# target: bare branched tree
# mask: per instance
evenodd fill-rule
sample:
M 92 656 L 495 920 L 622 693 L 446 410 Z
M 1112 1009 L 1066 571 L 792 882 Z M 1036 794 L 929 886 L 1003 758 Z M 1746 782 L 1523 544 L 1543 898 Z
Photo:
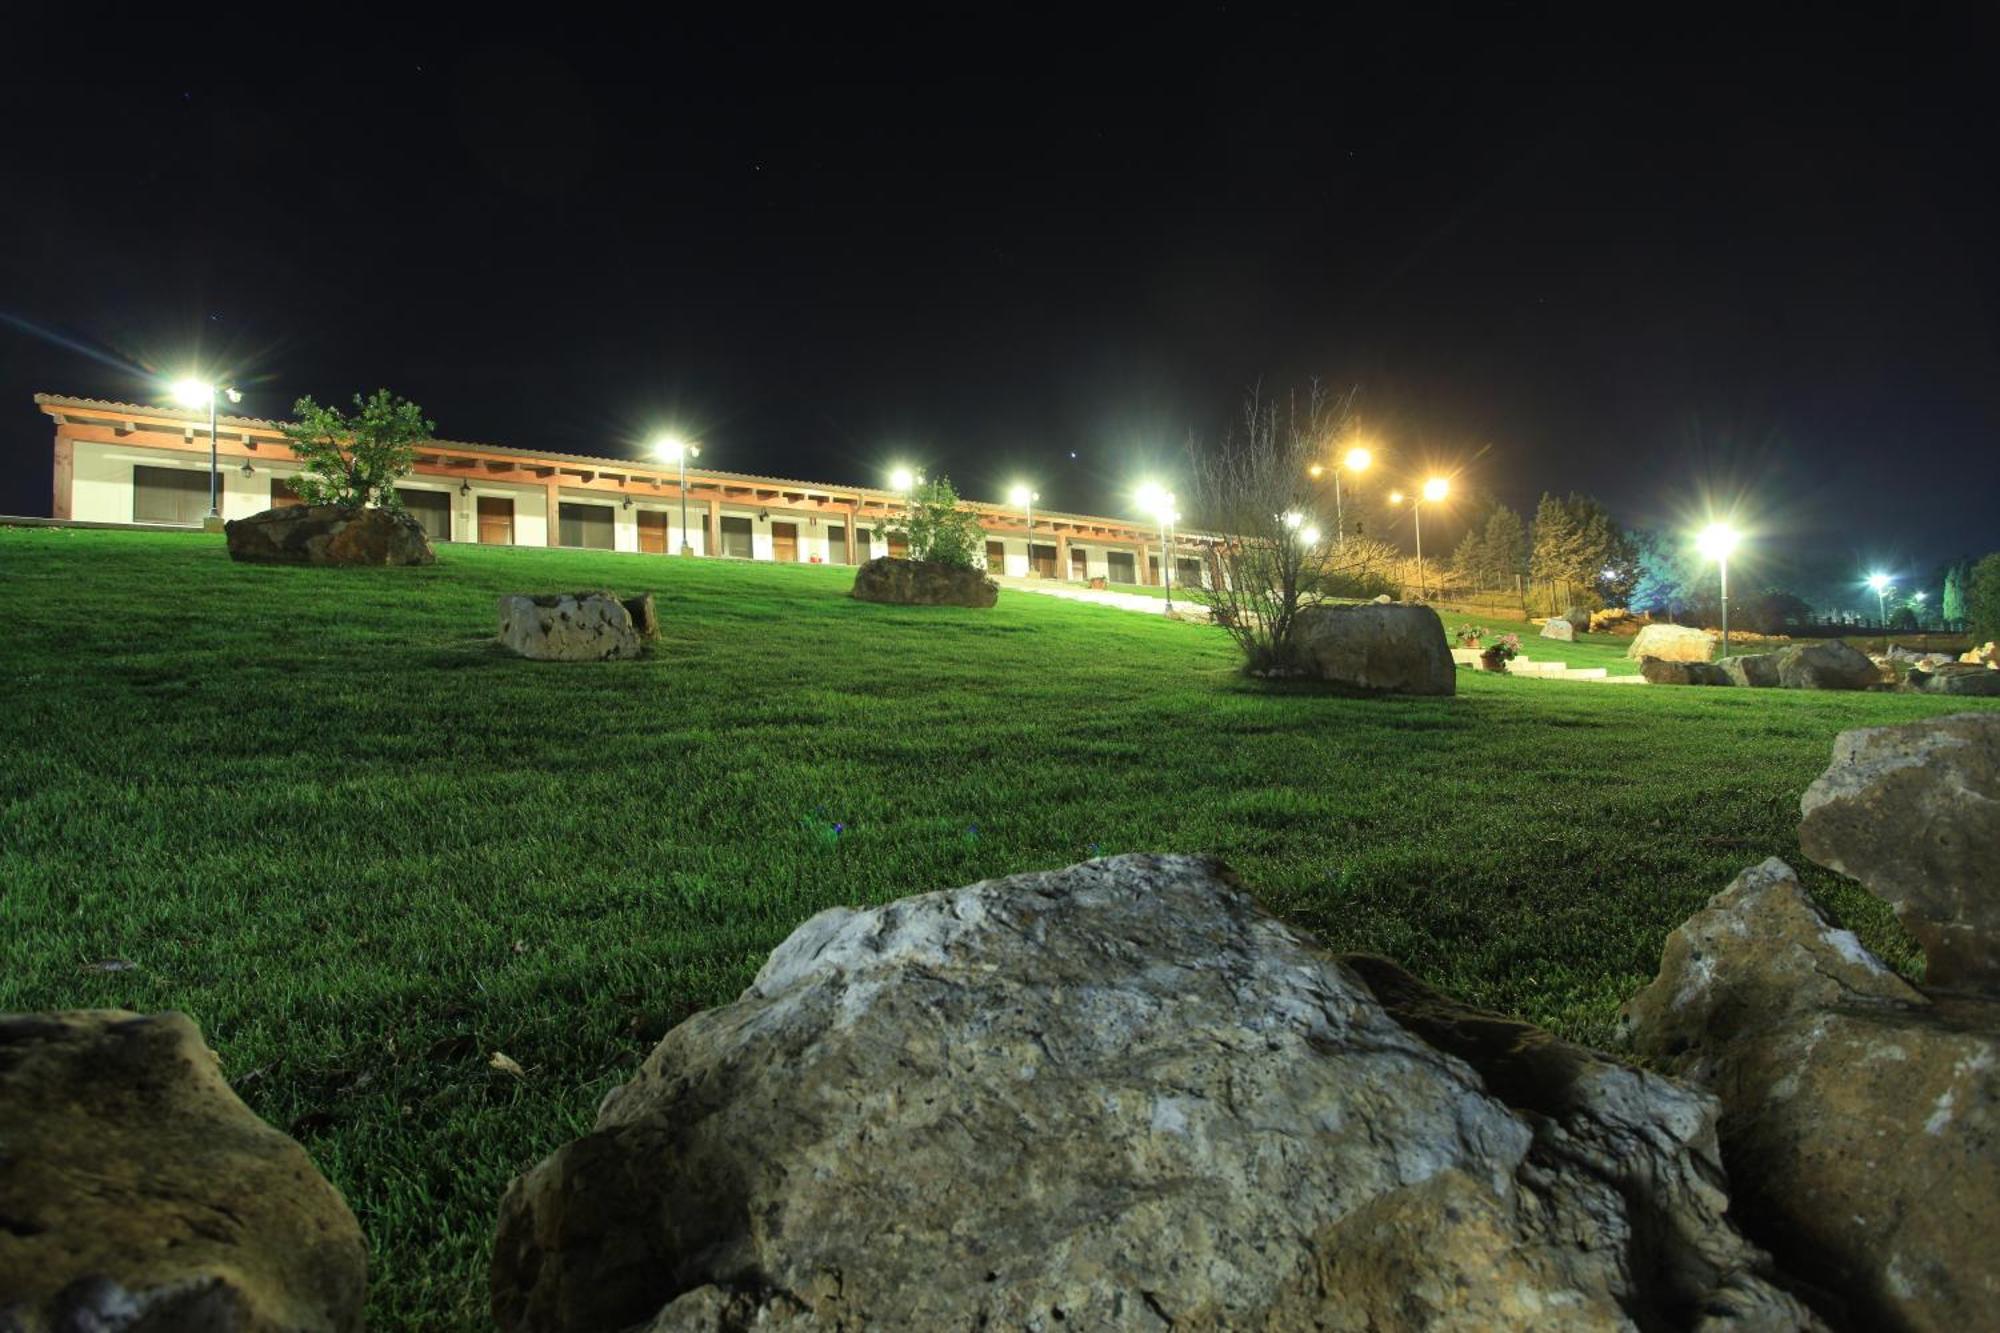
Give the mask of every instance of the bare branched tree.
M 1299 612 L 1338 590 L 1352 590 L 1370 571 L 1380 571 L 1390 554 L 1379 542 L 1340 538 L 1330 518 L 1315 514 L 1316 490 L 1310 468 L 1325 461 L 1349 430 L 1355 391 L 1332 394 L 1316 381 L 1280 400 L 1255 390 L 1246 398 L 1240 427 L 1215 445 L 1190 438 L 1191 518 L 1214 535 L 1212 578 L 1194 593 L 1237 640 L 1252 671 L 1284 670 L 1294 667 L 1293 630 Z

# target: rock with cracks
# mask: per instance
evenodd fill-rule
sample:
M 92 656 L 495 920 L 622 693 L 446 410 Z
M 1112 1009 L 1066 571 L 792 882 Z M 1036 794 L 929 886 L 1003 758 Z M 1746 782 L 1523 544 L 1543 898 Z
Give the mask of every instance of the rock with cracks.
M 256 563 L 385 566 L 429 565 L 436 559 L 423 528 L 415 518 L 399 510 L 325 505 L 275 508 L 223 525 L 228 549 L 232 560 Z
M 1927 997 L 1879 963 L 1851 933 L 1831 927 L 1785 863 L 1774 858 L 1746 871 L 1668 939 L 1657 979 L 1626 1006 L 1626 1022 L 1635 1048 L 1668 1070 L 1712 1088 L 1722 1100 L 1721 1145 L 1742 1225 L 1770 1246 L 1787 1272 L 1821 1289 L 1828 1313 L 1852 1329 L 1957 1330 L 1990 1326 L 2000 1277 L 2000 1053 L 2000 1004 L 1982 997 Z
M 362 1328 L 367 1252 L 355 1218 L 297 1143 L 254 1116 L 233 1093 L 194 1024 L 183 1015 L 79 1011 L 0 1017 L 0 1329 L 30 1333 L 342 1333 Z
M 1573 621 L 1559 617 L 1547 620 L 1540 629 L 1540 637 L 1563 642 L 1573 642 L 1575 633 Z
M 871 602 L 910 605 L 932 605 L 988 608 L 996 605 L 999 587 L 983 570 L 931 561 L 917 561 L 894 557 L 882 557 L 868 561 L 858 568 L 851 593 L 854 598 Z
M 519 655 L 536 660 L 593 661 L 639 656 L 643 637 L 634 621 L 631 606 L 611 593 L 588 591 L 540 596 L 510 595 L 499 598 L 499 643 Z M 641 615 L 651 615 L 651 601 L 649 593 L 641 601 Z
M 1353 690 L 1418 695 L 1453 695 L 1456 689 L 1455 664 L 1438 614 L 1428 607 L 1405 605 L 1319 605 L 1305 608 L 1295 617 L 1292 634 L 1299 663 L 1319 679 Z
M 1980 712 L 1842 732 L 1835 742 L 1832 763 L 1801 798 L 1800 848 L 1814 861 L 1856 879 L 1895 908 L 1898 918 L 1925 951 L 1927 985 L 2000 993 L 2000 712 Z
M 1879 670 L 1867 655 L 1839 640 L 1794 645 L 1773 653 L 1779 685 L 1784 688 L 1806 689 L 1861 690 L 1878 683 L 1881 678 Z
M 1262 911 L 1215 861 L 1133 855 L 812 917 L 775 951 L 738 1002 L 688 1019 L 601 1105 L 595 1128 L 516 1180 L 503 1201 L 492 1271 L 493 1312 L 505 1330 L 795 1330 L 1621 1328 L 1788 1329 L 1818 1325 L 1764 1276 L 1764 1258 L 1731 1227 L 1707 1095 L 1437 997 L 1386 963 L 1336 959 Z
M 1645 625 L 1628 648 L 1626 657 L 1639 662 L 1648 657 L 1671 662 L 1707 662 L 1715 656 L 1716 641 L 1703 630 L 1668 624 Z

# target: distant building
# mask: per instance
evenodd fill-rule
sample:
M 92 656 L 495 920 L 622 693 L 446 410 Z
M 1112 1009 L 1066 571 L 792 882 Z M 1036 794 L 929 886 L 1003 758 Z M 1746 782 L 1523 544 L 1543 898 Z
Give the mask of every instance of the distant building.
M 666 554 L 687 545 L 694 553 L 779 562 L 851 564 L 904 551 L 882 531 L 903 504 L 896 492 L 689 468 L 685 528 L 675 466 L 442 440 L 420 445 L 415 468 L 398 489 L 405 507 L 435 540 Z M 199 528 L 209 506 L 209 420 L 205 409 L 160 408 L 40 394 L 34 400 L 55 425 L 53 519 Z M 967 500 L 986 534 L 985 561 L 997 573 L 1131 584 L 1160 582 L 1158 530 L 1144 521 L 1036 511 L 1031 533 L 1019 508 Z M 301 470 L 277 422 L 221 415 L 216 428 L 224 520 L 298 502 L 289 480 Z M 1176 539 L 1175 582 L 1192 584 L 1203 580 L 1208 538 L 1195 534 Z

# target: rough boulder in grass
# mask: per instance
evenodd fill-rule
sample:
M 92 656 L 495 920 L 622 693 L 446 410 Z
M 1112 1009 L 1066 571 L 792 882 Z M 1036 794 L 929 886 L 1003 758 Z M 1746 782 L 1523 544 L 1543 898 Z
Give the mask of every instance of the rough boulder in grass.
M 1715 656 L 1717 642 L 1703 630 L 1668 624 L 1653 624 L 1643 628 L 1628 648 L 1626 657 L 1639 662 L 1648 657 L 1671 662 L 1708 662 Z
M 23 1333 L 357 1333 L 362 1327 L 367 1253 L 356 1219 L 297 1143 L 259 1120 L 233 1093 L 194 1024 L 183 1015 L 81 1011 L 0 1017 L 0 1330 Z
M 1320 679 L 1355 691 L 1417 695 L 1454 695 L 1456 687 L 1455 666 L 1440 618 L 1434 610 L 1422 605 L 1321 605 L 1300 610 L 1294 621 L 1293 636 L 1302 665 Z
M 1796 645 L 1774 652 L 1779 685 L 1784 688 L 1855 690 L 1865 689 L 1881 681 L 1880 671 L 1867 655 L 1839 640 Z
M 1812 860 L 1856 879 L 1894 907 L 1900 921 L 1925 951 L 1927 985 L 2000 994 L 2000 711 L 1960 714 L 1907 724 L 1845 731 L 1835 741 L 1832 763 L 1801 798 L 1800 846 Z
M 542 596 L 510 595 L 499 598 L 499 643 L 521 656 L 537 660 L 590 661 L 637 657 L 642 650 L 642 624 L 650 624 L 652 635 L 658 632 L 651 594 L 623 602 L 611 592 L 586 591 Z M 635 610 L 641 621 L 635 624 Z
M 1670 1072 L 1710 1087 L 1722 1098 L 1721 1147 L 1741 1225 L 1770 1247 L 1785 1270 L 1825 1291 L 1827 1310 L 1844 1328 L 1952 1331 L 1991 1327 L 2000 1280 L 2000 1005 L 1986 998 L 1927 996 L 1883 966 L 1851 933 L 1831 927 L 1785 863 L 1774 858 L 1750 869 L 1669 937 L 1657 979 L 1627 1004 L 1625 1018 L 1634 1048 Z
M 228 549 L 232 560 L 255 563 L 381 566 L 429 565 L 436 559 L 422 526 L 407 513 L 380 508 L 325 505 L 273 509 L 223 525 Z
M 595 1127 L 513 1183 L 502 1205 L 492 1271 L 493 1309 L 502 1329 L 548 1331 L 1099 1329 L 1793 1329 L 1818 1327 L 1729 1223 L 1708 1096 L 1443 999 L 1379 960 L 1338 960 L 1260 910 L 1222 866 L 1203 858 L 1127 856 L 812 917 L 773 953 L 743 997 L 669 1032 L 633 1080 L 605 1097 Z
M 857 571 L 851 595 L 858 600 L 881 603 L 911 605 L 940 605 L 986 608 L 996 605 L 999 586 L 980 569 L 882 556 L 864 563 Z
M 1540 637 L 1561 642 L 1573 642 L 1575 633 L 1574 622 L 1567 617 L 1557 617 L 1545 621 L 1540 630 Z

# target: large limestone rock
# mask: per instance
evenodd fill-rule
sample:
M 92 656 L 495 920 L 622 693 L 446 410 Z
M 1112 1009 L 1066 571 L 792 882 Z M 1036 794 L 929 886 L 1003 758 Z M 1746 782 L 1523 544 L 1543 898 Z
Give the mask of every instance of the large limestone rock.
M 1927 669 L 1912 669 L 1906 679 L 1907 686 L 1916 692 L 1971 697 L 2000 697 L 2000 670 L 1973 664 L 1949 663 L 1933 665 Z
M 1789 646 L 1774 653 L 1778 682 L 1782 688 L 1855 690 L 1864 689 L 1881 681 L 1880 672 L 1868 656 L 1838 639 Z
M 1641 662 L 1641 676 L 1651 684 L 1728 686 L 1735 683 L 1723 664 L 1694 661 L 1673 661 L 1647 656 Z
M 871 602 L 910 605 L 941 605 L 986 608 L 996 605 L 999 586 L 980 569 L 891 557 L 879 557 L 859 566 L 851 592 L 854 598 Z
M 232 1092 L 195 1025 L 185 1015 L 81 1011 L 0 1017 L 0 1329 L 30 1333 L 339 1333 L 362 1329 L 367 1253 L 355 1218 L 297 1143 L 255 1117 Z
M 1628 648 L 1626 657 L 1639 662 L 1648 657 L 1675 662 L 1707 662 L 1715 656 L 1716 641 L 1701 629 L 1668 624 L 1653 624 L 1643 628 Z
M 1801 797 L 1800 847 L 1812 860 L 1856 879 L 1894 907 L 1900 921 L 1926 952 L 1926 983 L 1935 987 L 1972 988 L 2000 994 L 2000 712 L 1980 712 L 1840 733 L 1831 764 Z
M 1574 642 L 1574 626 L 1572 621 L 1566 618 L 1558 617 L 1545 621 L 1540 631 L 1540 637 L 1563 642 Z
M 681 1024 L 600 1108 L 595 1128 L 516 1180 L 503 1202 L 492 1268 L 494 1314 L 507 1330 L 1016 1329 L 1787 1329 L 1813 1326 L 1810 1315 L 1763 1276 L 1763 1259 L 1729 1224 L 1707 1096 L 1439 998 L 1386 963 L 1336 960 L 1260 910 L 1220 866 L 1203 858 L 1127 856 L 812 917 L 775 951 L 739 1001 Z
M 639 656 L 642 637 L 629 605 L 608 592 L 587 591 L 537 596 L 509 595 L 499 598 L 499 643 L 520 655 L 537 660 L 592 661 Z M 650 594 L 642 599 L 641 615 L 651 615 Z
M 327 505 L 277 508 L 223 525 L 230 557 L 243 562 L 381 566 L 428 565 L 436 559 L 422 526 L 409 514 L 375 507 L 362 508 Z
M 1423 605 L 1316 605 L 1297 613 L 1293 633 L 1303 666 L 1323 680 L 1356 690 L 1420 695 L 1453 695 L 1456 687 L 1454 664 L 1440 618 L 1435 611 Z
M 1767 1243 L 1787 1272 L 1837 1294 L 1846 1327 L 1940 1331 L 1990 1327 L 2000 1279 L 2000 1106 L 2000 1005 L 1982 998 L 1927 998 L 1882 965 L 1847 931 L 1832 929 L 1784 862 L 1774 858 L 1748 870 L 1668 939 L 1657 979 L 1628 1004 L 1625 1017 L 1634 1047 L 1666 1069 L 1712 1088 L 1722 1100 L 1721 1145 L 1739 1215 L 1753 1236 Z
M 1714 664 L 1727 676 L 1729 684 L 1740 687 L 1769 688 L 1781 686 L 1777 653 L 1731 655 Z

